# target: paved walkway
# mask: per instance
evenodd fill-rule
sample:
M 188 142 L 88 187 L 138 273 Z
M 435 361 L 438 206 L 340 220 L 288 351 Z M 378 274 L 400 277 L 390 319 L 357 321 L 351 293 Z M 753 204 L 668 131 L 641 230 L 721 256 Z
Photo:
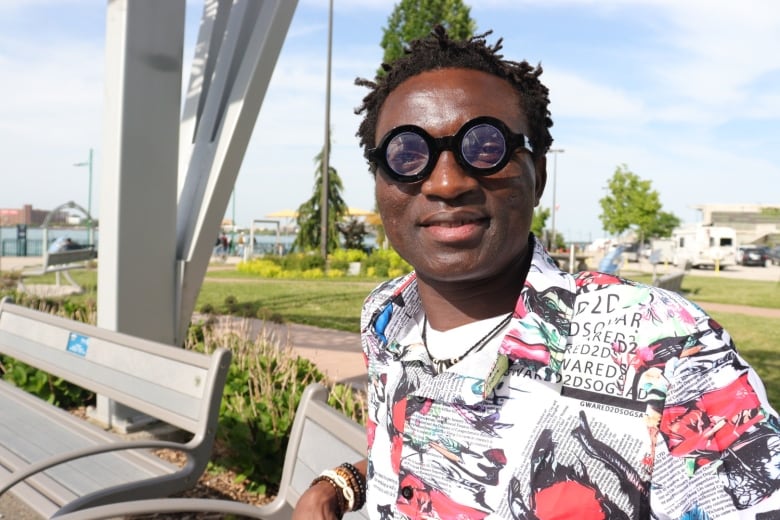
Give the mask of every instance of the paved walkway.
M 361 347 L 359 334 L 298 324 L 278 324 L 255 319 L 239 318 L 220 316 L 218 326 L 238 332 L 253 339 L 262 334 L 278 341 L 281 346 L 289 345 L 295 354 L 310 360 L 314 364 L 333 381 L 349 384 L 364 390 L 367 382 L 367 375 Z

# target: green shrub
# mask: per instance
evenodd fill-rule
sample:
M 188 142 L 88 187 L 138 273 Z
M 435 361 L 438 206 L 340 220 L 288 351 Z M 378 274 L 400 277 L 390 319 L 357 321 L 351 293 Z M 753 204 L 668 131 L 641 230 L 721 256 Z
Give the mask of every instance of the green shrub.
M 265 278 L 300 279 L 339 278 L 347 275 L 351 262 L 361 262 L 361 272 L 369 276 L 386 278 L 399 276 L 411 272 L 411 266 L 406 262 L 392 249 L 381 249 L 375 250 L 368 256 L 363 250 L 353 249 L 337 249 L 328 256 L 328 267 L 319 255 L 311 252 L 307 253 L 293 253 L 282 256 L 267 256 L 247 262 L 240 262 L 237 267 L 237 271 L 255 275 Z
M 66 409 L 86 405 L 94 402 L 94 394 L 59 378 L 7 356 L 0 356 L 0 371 L 3 379 L 24 390 L 52 404 Z
M 313 253 L 293 253 L 280 257 L 281 265 L 282 269 L 286 271 L 300 271 L 305 272 L 311 270 L 318 269 L 322 272 L 324 272 L 325 266 L 325 261 L 320 255 Z
M 338 383 L 331 386 L 327 404 L 341 411 L 348 417 L 360 424 L 365 424 L 367 405 L 366 396 L 365 392 L 359 391 L 348 385 Z
M 237 266 L 237 270 L 240 272 L 248 273 L 267 278 L 275 278 L 279 277 L 283 270 L 279 263 L 269 258 L 263 258 L 259 259 L 254 259 L 248 262 L 240 262 Z
M 220 346 L 230 349 L 234 354 L 226 383 L 221 407 L 217 437 L 220 448 L 212 461 L 215 468 L 222 467 L 232 469 L 251 492 L 263 493 L 278 486 L 293 420 L 304 389 L 311 383 L 320 382 L 331 387 L 328 403 L 360 423 L 364 423 L 366 398 L 364 394 L 348 386 L 328 384 L 324 374 L 309 361 L 294 354 L 290 346 L 282 346 L 273 334 L 263 328 L 254 339 L 249 337 L 249 322 L 244 322 L 232 330 L 213 328 L 213 321 L 191 325 L 189 332 L 188 348 L 209 352 Z
M 250 491 L 265 493 L 267 487 L 278 485 L 292 422 L 304 388 L 310 383 L 324 380 L 325 376 L 308 360 L 294 356 L 290 346 L 282 347 L 267 331 L 261 331 L 256 340 L 248 339 L 248 326 L 237 331 L 221 331 L 203 326 L 191 328 L 189 337 L 194 341 L 203 336 L 203 342 L 189 347 L 198 350 L 211 351 L 218 346 L 229 348 L 234 354 L 224 391 L 217 436 L 223 449 L 223 456 L 214 463 L 233 469 L 247 484 Z
M 55 405 L 65 408 L 73 408 L 94 402 L 94 394 L 78 386 L 7 356 L 0 356 L 0 375 L 3 379 L 28 392 Z M 9 294 L 19 305 L 80 321 L 94 324 L 96 320 L 96 303 L 91 300 L 81 304 L 66 300 L 43 298 L 23 293 L 13 293 Z
M 373 251 L 367 258 L 365 262 L 366 266 L 366 271 L 369 276 L 375 276 L 385 278 L 399 276 L 411 272 L 412 268 L 406 261 L 402 259 L 395 250 L 390 249 L 378 249 Z
M 356 249 L 338 249 L 329 255 L 328 262 L 329 270 L 335 270 L 346 271 L 351 263 L 356 262 L 362 262 L 367 258 L 367 254 L 364 251 Z

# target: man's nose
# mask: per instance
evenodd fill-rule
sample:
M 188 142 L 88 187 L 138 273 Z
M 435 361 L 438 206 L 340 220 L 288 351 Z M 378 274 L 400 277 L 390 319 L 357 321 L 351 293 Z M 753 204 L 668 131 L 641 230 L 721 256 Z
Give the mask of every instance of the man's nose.
M 444 199 L 453 199 L 475 189 L 479 186 L 479 181 L 473 176 L 466 172 L 456 159 L 454 154 L 449 151 L 442 151 L 439 156 L 430 175 L 423 182 L 421 188 L 422 194 L 431 197 L 436 197 Z

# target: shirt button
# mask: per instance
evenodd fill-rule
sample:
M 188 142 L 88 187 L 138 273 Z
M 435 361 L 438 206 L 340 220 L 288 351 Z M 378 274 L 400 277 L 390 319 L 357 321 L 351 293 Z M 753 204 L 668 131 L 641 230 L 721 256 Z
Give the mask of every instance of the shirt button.
M 412 497 L 414 493 L 413 492 L 413 488 L 410 486 L 406 486 L 401 489 L 401 494 L 406 500 L 410 500 Z

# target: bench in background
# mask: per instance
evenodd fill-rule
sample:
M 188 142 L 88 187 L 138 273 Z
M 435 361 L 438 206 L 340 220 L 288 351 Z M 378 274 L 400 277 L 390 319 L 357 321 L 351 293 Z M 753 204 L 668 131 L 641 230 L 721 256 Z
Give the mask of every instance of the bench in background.
M 152 438 L 129 440 L 91 424 L 0 379 L 0 495 L 9 490 L 36 512 L 47 518 L 55 514 L 120 501 L 169 496 L 195 485 L 211 457 L 222 393 L 231 357 L 230 350 L 220 349 L 208 355 L 111 331 L 16 305 L 6 299 L 0 302 L 0 354 L 6 355 L 125 405 L 192 435 L 188 441 L 160 440 Z M 148 450 L 161 448 L 177 450 L 187 455 L 187 463 L 181 467 L 165 462 Z
M 159 513 L 208 512 L 239 515 L 245 517 L 269 520 L 287 520 L 291 518 L 293 509 L 302 493 L 308 488 L 312 480 L 324 470 L 337 466 L 343 462 L 354 462 L 365 458 L 367 442 L 365 429 L 327 404 L 327 388 L 315 383 L 306 388 L 297 410 L 286 453 L 279 493 L 272 502 L 260 506 L 225 500 L 186 498 L 151 499 L 112 504 L 72 513 L 57 518 L 64 520 L 95 520 L 127 515 Z M 345 514 L 344 519 L 368 519 L 366 508 L 360 511 Z
M 25 276 L 38 276 L 50 273 L 55 273 L 57 277 L 55 285 L 60 286 L 60 273 L 64 276 L 71 285 L 73 293 L 79 293 L 83 292 L 82 287 L 69 275 L 69 270 L 88 267 L 89 263 L 97 258 L 97 250 L 92 246 L 80 247 L 82 248 L 53 252 L 45 252 L 43 258 L 43 264 L 39 266 L 31 266 L 22 270 L 18 285 L 20 291 L 25 291 L 26 288 L 23 281 Z
M 685 274 L 684 270 L 683 271 L 675 272 L 664 275 L 655 279 L 653 283 L 657 287 L 673 291 L 678 293 L 682 293 L 682 282 Z

